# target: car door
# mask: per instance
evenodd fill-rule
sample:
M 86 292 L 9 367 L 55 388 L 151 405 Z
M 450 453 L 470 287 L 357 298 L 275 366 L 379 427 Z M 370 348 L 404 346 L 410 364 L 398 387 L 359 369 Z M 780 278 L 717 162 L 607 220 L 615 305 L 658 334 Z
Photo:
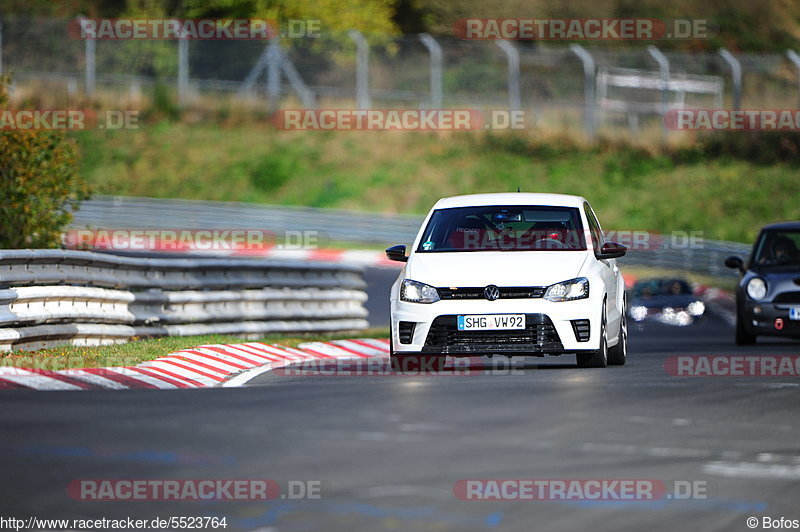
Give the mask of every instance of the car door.
M 616 331 L 619 326 L 619 320 L 621 316 L 621 309 L 618 303 L 619 291 L 619 281 L 620 273 L 615 259 L 601 259 L 597 261 L 601 267 L 601 273 L 606 289 L 608 296 L 606 308 L 607 314 L 607 325 L 609 331 Z M 584 202 L 584 208 L 592 238 L 595 253 L 599 252 L 602 245 L 605 241 L 604 234 L 595 214 L 588 202 Z

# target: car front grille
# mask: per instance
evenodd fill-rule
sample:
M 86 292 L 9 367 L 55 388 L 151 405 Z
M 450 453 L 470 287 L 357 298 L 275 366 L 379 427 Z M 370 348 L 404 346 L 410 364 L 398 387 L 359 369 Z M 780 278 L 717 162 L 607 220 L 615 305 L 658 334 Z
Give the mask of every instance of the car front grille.
M 800 291 L 793 291 L 791 292 L 784 292 L 776 295 L 773 300 L 773 304 L 800 304 Z
M 485 287 L 448 287 L 446 288 L 437 288 L 441 300 L 485 299 L 484 292 Z M 535 286 L 519 286 L 517 287 L 499 287 L 500 294 L 499 299 L 518 299 L 541 298 L 545 292 L 545 287 Z
M 527 353 L 559 352 L 564 349 L 559 336 L 550 318 L 543 314 L 526 314 L 526 328 L 514 330 L 459 331 L 457 325 L 457 315 L 442 315 L 433 320 L 422 352 L 453 353 L 495 353 L 508 352 Z

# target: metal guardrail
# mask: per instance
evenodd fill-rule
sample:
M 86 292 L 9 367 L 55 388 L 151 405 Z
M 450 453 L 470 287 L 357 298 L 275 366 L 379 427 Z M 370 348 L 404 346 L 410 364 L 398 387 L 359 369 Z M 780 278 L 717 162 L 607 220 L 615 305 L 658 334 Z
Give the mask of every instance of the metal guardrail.
M 267 229 L 277 233 L 281 231 L 318 231 L 321 236 L 320 241 L 333 240 L 389 245 L 412 242 L 423 220 L 423 216 L 371 214 L 362 212 L 304 207 L 294 207 L 205 201 L 101 196 L 82 203 L 71 226 L 77 230 L 87 227 L 107 229 Z M 728 255 L 748 256 L 751 245 L 723 241 L 703 240 L 683 248 L 672 245 L 668 239 L 658 239 L 664 244 L 651 249 L 631 249 L 623 260 L 625 264 L 685 271 L 723 277 L 733 277 L 737 273 L 724 267 L 723 262 Z
M 326 239 L 364 243 L 389 244 L 413 240 L 424 217 L 409 215 L 386 215 L 344 210 L 250 204 L 245 203 L 127 197 L 98 196 L 82 203 L 80 209 L 76 211 L 71 228 L 82 229 L 86 227 L 110 229 L 206 229 L 213 228 L 236 229 L 267 229 L 276 233 L 288 231 L 318 231 L 322 237 L 321 245 Z
M 361 269 L 352 265 L 239 259 L 163 259 L 127 257 L 81 251 L 57 250 L 0 250 L 0 350 L 40 348 L 65 343 L 84 345 L 122 342 L 134 336 L 176 336 L 213 333 L 252 336 L 273 332 L 302 332 L 364 329 L 367 325 L 365 303 L 367 297 Z
M 723 278 L 732 278 L 737 276 L 738 272 L 724 267 L 724 261 L 728 256 L 737 255 L 746 258 L 751 253 L 751 246 L 746 244 L 720 241 L 704 240 L 702 244 L 695 247 L 690 247 L 683 249 L 666 248 L 662 249 L 630 250 L 620 262 L 621 266 L 632 265 L 671 270 L 683 271 Z

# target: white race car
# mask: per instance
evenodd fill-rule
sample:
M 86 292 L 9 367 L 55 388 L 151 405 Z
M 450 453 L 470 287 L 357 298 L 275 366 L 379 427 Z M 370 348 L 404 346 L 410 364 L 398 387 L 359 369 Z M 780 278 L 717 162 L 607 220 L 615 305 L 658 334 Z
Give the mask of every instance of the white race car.
M 391 289 L 391 323 L 390 346 L 392 364 L 396 369 L 443 368 L 445 357 L 504 354 L 509 356 L 577 354 L 578 367 L 597 367 L 627 362 L 627 335 L 624 282 L 615 260 L 625 254 L 626 246 L 605 241 L 601 227 L 589 203 L 583 197 L 557 194 L 501 193 L 450 197 L 437 202 L 424 221 L 408 256 L 404 244 L 386 250 L 389 259 L 407 263 Z

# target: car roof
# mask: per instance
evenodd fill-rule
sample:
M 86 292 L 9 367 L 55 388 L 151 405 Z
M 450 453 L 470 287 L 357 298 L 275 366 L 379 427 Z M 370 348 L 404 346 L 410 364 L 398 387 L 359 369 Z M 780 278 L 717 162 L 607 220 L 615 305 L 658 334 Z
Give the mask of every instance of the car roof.
M 533 205 L 575 207 L 580 208 L 586 200 L 582 196 L 544 193 L 513 193 L 494 193 L 465 195 L 443 198 L 434 205 L 434 209 L 477 206 L 506 205 Z
M 769 224 L 764 226 L 761 230 L 800 230 L 800 221 L 787 221 L 785 222 L 781 222 Z

